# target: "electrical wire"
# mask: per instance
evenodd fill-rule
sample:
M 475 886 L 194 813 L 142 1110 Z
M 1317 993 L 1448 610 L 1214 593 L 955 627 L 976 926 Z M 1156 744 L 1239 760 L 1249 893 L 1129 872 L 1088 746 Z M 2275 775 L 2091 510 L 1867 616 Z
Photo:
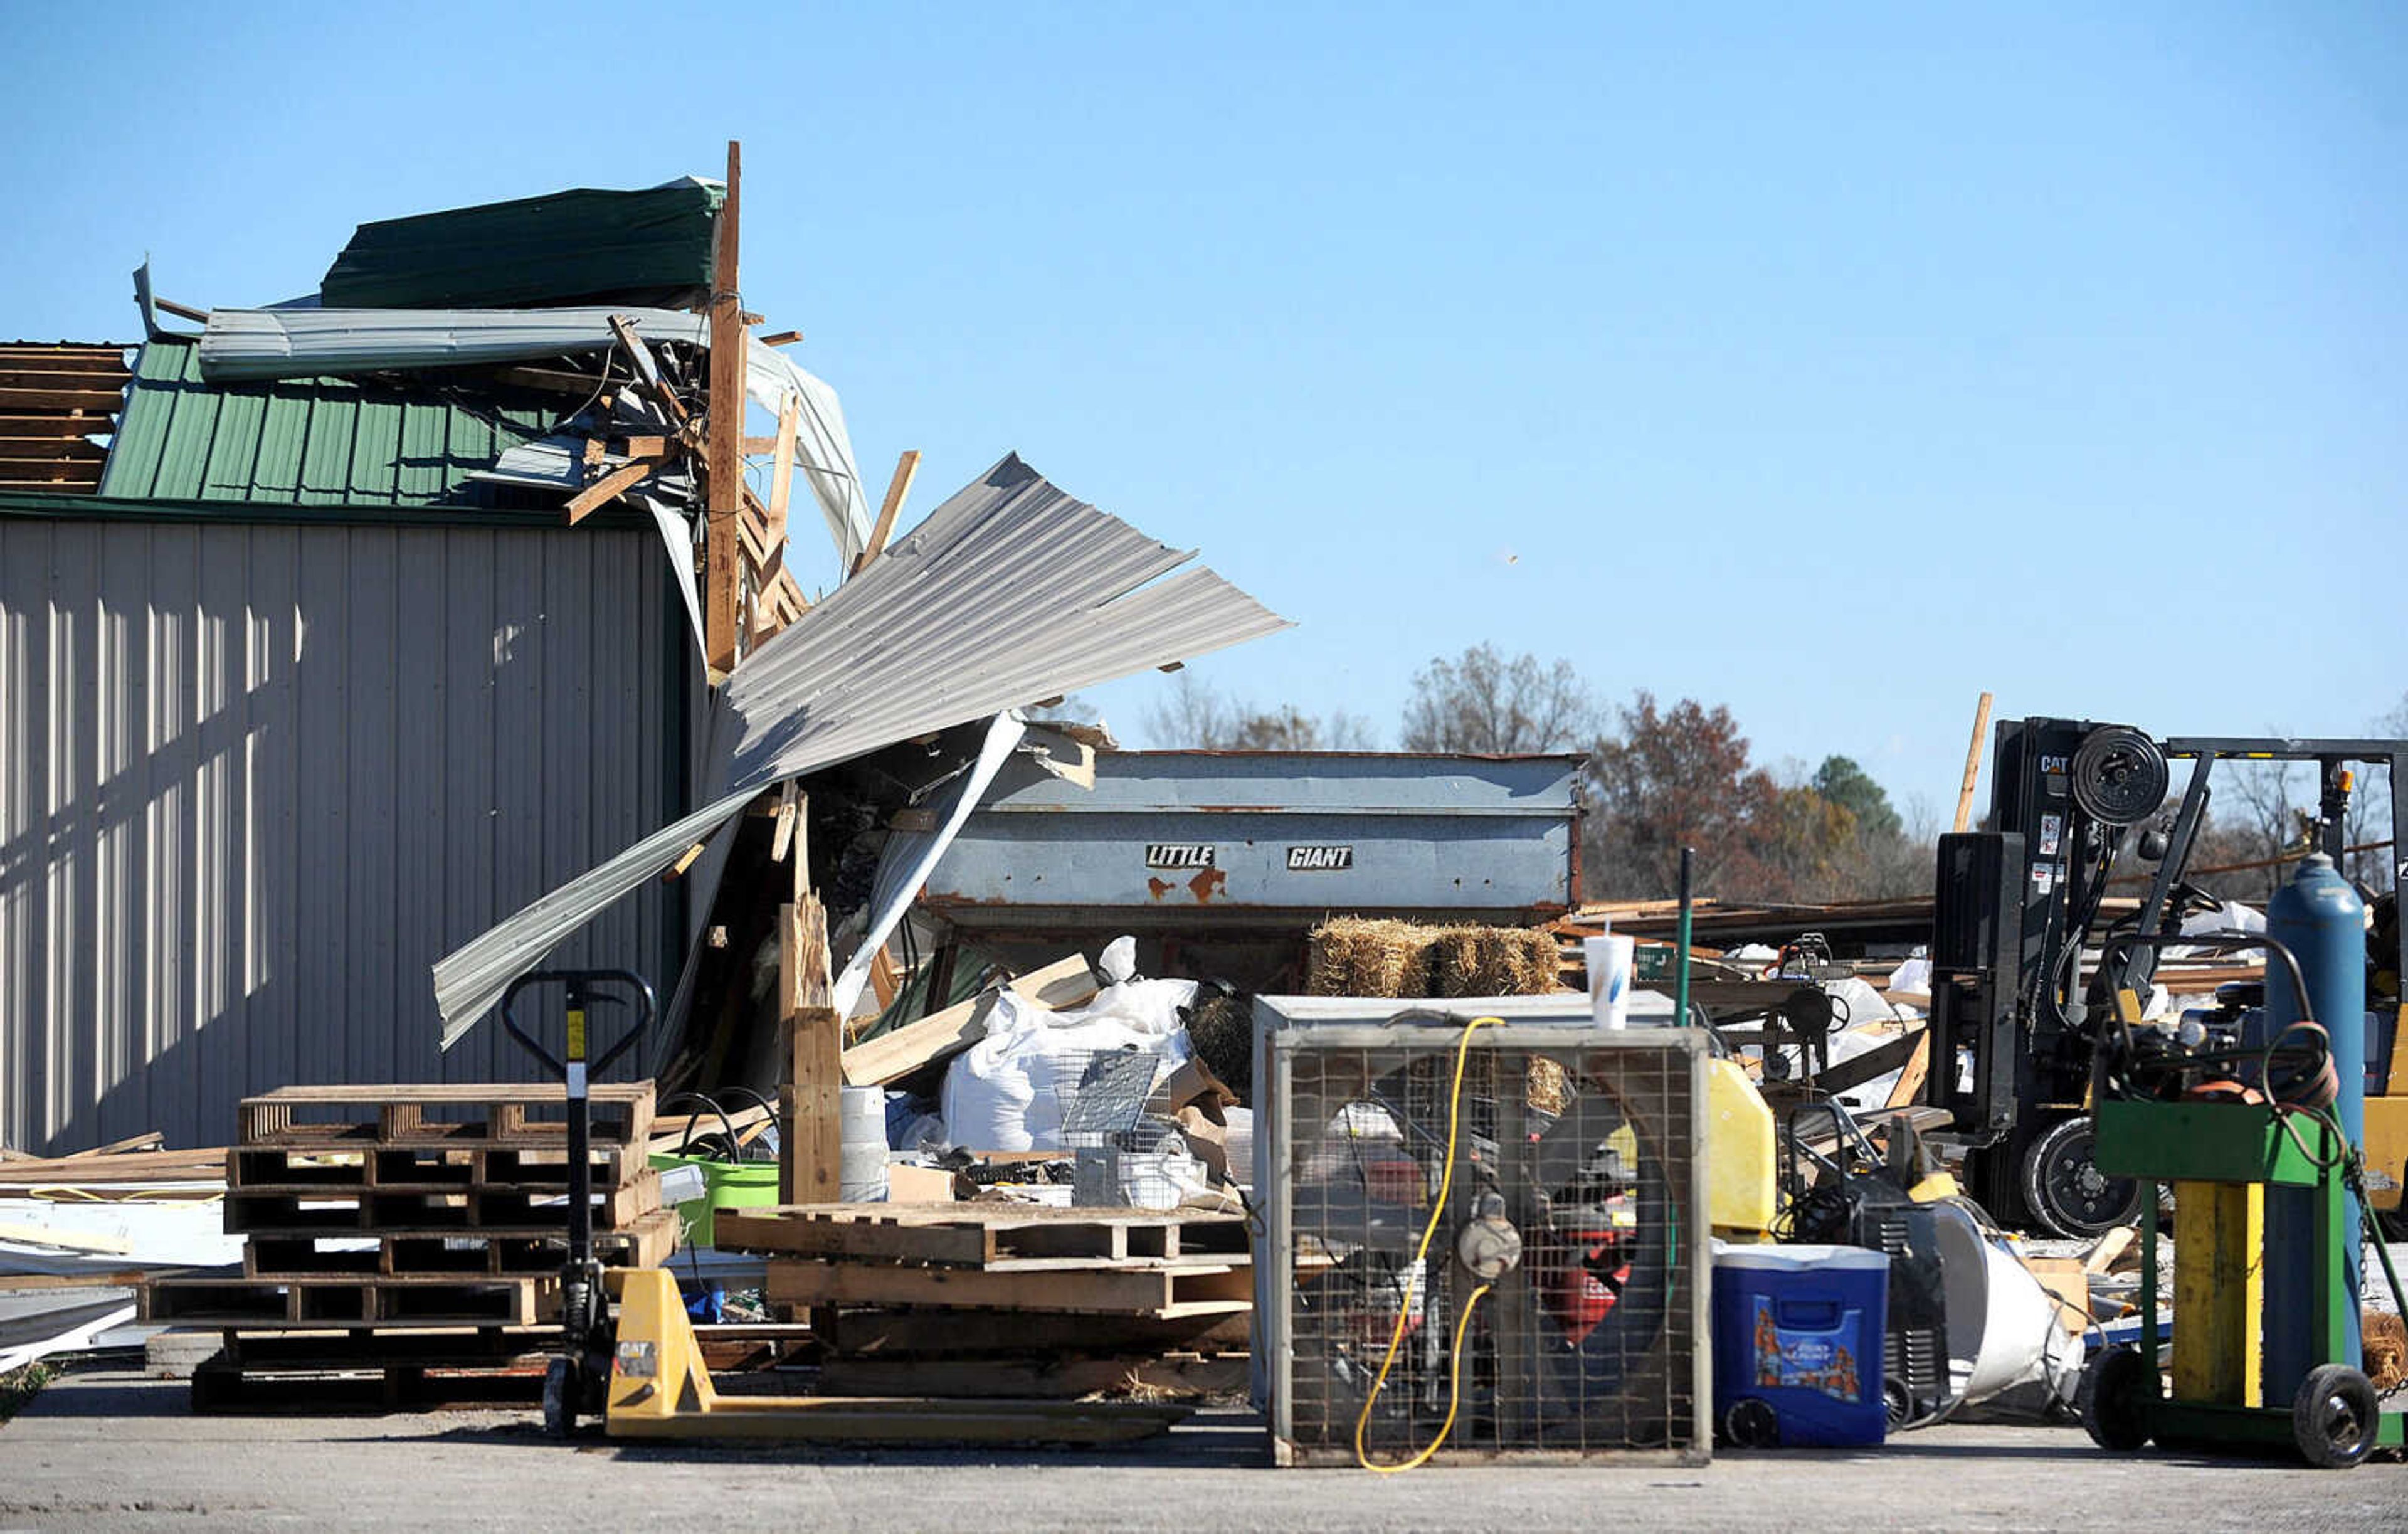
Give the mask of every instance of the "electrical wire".
M 1482 1283 L 1467 1298 L 1454 1341 L 1450 1370 L 1450 1406 L 1444 1422 L 1429 1444 L 1404 1461 L 1387 1465 L 1373 1463 L 1364 1443 L 1369 1422 L 1400 1348 L 1411 1315 L 1414 1288 L 1426 1269 L 1429 1248 L 1443 1217 L 1458 1146 L 1462 1086 L 1472 1035 L 1483 1026 L 1502 1025 L 1502 1018 L 1489 1014 L 1467 1022 L 1460 1039 L 1450 1097 L 1449 1124 L 1443 1169 L 1432 1211 L 1399 1297 L 1398 1319 L 1383 1360 L 1355 1425 L 1354 1443 L 1358 1465 L 1376 1473 L 1398 1473 L 1426 1464 L 1440 1449 L 1455 1423 L 1459 1403 L 1462 1350 L 1474 1307 L 1491 1285 Z

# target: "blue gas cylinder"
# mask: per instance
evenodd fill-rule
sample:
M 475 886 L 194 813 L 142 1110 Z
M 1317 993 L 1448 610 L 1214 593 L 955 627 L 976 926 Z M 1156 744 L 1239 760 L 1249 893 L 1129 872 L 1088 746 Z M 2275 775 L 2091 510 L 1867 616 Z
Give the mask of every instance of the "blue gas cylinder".
M 2267 967 L 2265 1037 L 2271 1040 L 2302 1016 L 2314 1018 L 2329 1034 L 2339 1094 L 2330 1111 L 2355 1148 L 2364 1142 L 2365 1002 L 2365 906 L 2329 856 L 2319 852 L 2303 860 L 2292 880 L 2275 894 L 2267 910 L 2269 935 L 2292 950 L 2309 995 L 2301 999 L 2286 965 L 2270 953 Z M 2265 1405 L 2287 1407 L 2307 1372 L 2321 1362 L 2358 1364 L 2360 1346 L 2360 1215 L 2355 1196 L 2348 1197 L 2339 1239 L 2344 1269 L 2345 1353 L 2339 1360 L 2317 1357 L 2313 1319 L 2318 1301 L 2314 1189 L 2269 1189 L 2266 1242 Z

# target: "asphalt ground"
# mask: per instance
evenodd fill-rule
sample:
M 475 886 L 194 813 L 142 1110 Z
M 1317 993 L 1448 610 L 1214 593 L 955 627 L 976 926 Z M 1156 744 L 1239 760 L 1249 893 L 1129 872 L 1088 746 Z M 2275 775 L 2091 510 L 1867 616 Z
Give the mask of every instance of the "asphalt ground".
M 369 1529 L 588 1528 L 927 1530 L 1318 1530 L 1688 1528 L 2029 1529 L 2408 1529 L 2408 1464 L 2372 1463 L 2349 1471 L 2315 1471 L 2281 1462 L 2100 1453 L 2077 1427 L 1944 1425 L 1863 1452 L 1725 1452 L 1701 1469 L 1630 1466 L 1429 1468 L 1401 1475 L 1268 1469 L 1259 1421 L 1246 1412 L 1205 1412 L 1156 1441 L 1114 1449 L 891 1451 L 549 1441 L 529 1411 L 334 1417 L 192 1416 L 184 1387 L 125 1371 L 80 1371 L 57 1380 L 0 1432 L 0 1529 L 365 1528 Z

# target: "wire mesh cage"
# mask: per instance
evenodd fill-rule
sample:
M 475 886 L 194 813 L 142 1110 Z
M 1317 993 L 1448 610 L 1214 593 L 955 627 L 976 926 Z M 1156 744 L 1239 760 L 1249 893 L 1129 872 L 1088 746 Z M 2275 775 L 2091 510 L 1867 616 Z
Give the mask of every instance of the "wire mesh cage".
M 1266 1228 L 1257 1282 L 1257 1318 L 1274 1456 L 1283 1464 L 1398 1463 L 1443 1438 L 1438 1459 L 1630 1456 L 1702 1464 L 1711 1451 L 1707 1287 L 1710 1258 L 1702 1154 L 1703 1044 L 1697 1032 L 1671 1027 L 1606 1030 L 1582 1021 L 1473 1023 L 1482 1004 L 1450 1001 L 1448 1013 L 1412 1011 L 1373 1022 L 1293 1015 L 1269 997 L 1257 1010 L 1257 1155 Z

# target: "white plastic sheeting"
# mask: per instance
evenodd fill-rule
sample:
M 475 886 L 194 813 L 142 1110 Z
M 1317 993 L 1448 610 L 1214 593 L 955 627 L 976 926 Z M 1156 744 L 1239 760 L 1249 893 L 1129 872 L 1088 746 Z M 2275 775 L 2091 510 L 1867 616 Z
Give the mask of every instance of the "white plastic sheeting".
M 330 376 L 390 369 L 495 365 L 611 348 L 618 343 L 609 322 L 614 314 L 628 319 L 641 337 L 709 348 L 709 318 L 679 310 L 638 308 L 574 308 L 552 309 L 212 309 L 200 347 L 203 376 L 214 381 Z M 834 390 L 777 349 L 751 343 L 747 338 L 747 392 L 752 399 L 777 414 L 792 400 L 798 411 L 796 465 L 819 503 L 842 566 L 849 569 L 867 543 L 871 524 L 840 404 Z
M 497 1001 L 509 983 L 584 924 L 725 824 L 761 790 L 902 741 L 1261 637 L 1290 625 L 1206 568 L 1169 574 L 1192 559 L 1059 490 L 1012 454 L 943 504 L 882 557 L 742 661 L 715 701 L 709 754 L 711 785 L 704 807 L 533 903 L 435 964 L 435 990 L 447 1050 Z

